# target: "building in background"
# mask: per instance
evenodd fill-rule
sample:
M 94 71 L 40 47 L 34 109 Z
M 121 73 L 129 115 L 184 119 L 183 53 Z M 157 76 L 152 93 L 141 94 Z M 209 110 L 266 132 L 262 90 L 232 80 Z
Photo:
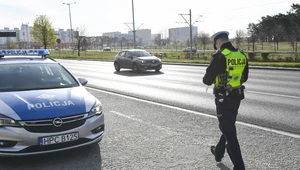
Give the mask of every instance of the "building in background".
M 70 34 L 71 30 L 69 29 L 66 30 L 66 31 L 63 29 L 57 29 L 59 30 L 55 31 L 56 34 L 59 39 L 61 39 L 61 42 L 66 43 L 67 43 L 71 42 L 71 38 Z
M 178 43 L 187 45 L 187 42 L 189 42 L 190 36 L 190 27 L 181 27 L 177 28 L 170 28 L 169 30 L 169 34 L 170 44 L 178 44 Z M 194 26 L 192 26 L 192 37 L 193 37 L 198 34 L 198 28 Z
M 115 32 L 107 32 L 102 34 L 102 36 L 111 37 L 113 38 L 117 36 L 116 35 L 120 34 L 122 33 L 117 31 Z
M 30 43 L 34 41 L 30 33 L 33 29 L 33 27 L 28 25 L 29 24 L 22 24 L 21 27 L 19 36 L 20 40 L 20 42 L 26 42 Z
M 168 37 L 163 38 L 163 35 L 159 34 L 151 34 L 151 29 L 142 29 L 136 30 L 136 41 L 137 45 L 142 47 L 153 46 L 160 46 L 164 44 L 176 45 L 188 45 L 190 36 L 190 27 L 180 27 L 178 28 L 170 28 L 168 31 Z M 118 31 L 108 32 L 102 34 L 102 36 L 87 37 L 86 41 L 90 45 L 92 49 L 101 49 L 105 47 L 109 47 L 116 48 L 121 47 L 131 48 L 133 45 L 133 31 L 128 31 L 128 33 L 122 33 Z M 10 37 L 9 40 L 16 43 L 18 48 L 28 48 L 33 47 L 40 48 L 38 44 L 34 42 L 33 38 L 30 33 L 32 31 L 33 27 L 26 24 L 22 24 L 20 29 L 16 28 L 12 29 L 5 27 L 4 29 L 0 29 L 0 31 L 9 32 L 7 31 L 17 32 L 17 37 Z M 72 40 L 71 33 L 71 29 L 59 29 L 54 31 L 61 42 L 58 46 L 61 48 L 70 48 Z M 198 28 L 194 26 L 192 28 L 192 36 L 194 37 L 198 32 Z M 0 37 L 0 44 L 5 44 L 7 41 L 7 37 Z
M 128 40 L 133 40 L 133 35 L 130 35 L 125 33 L 117 32 L 106 32 L 108 33 L 103 33 L 102 36 L 105 37 L 114 38 L 123 39 L 121 38 Z
M 10 29 L 6 27 L 5 28 L 0 30 L 0 32 L 16 32 L 17 36 L 18 37 L 0 37 L 0 44 L 2 45 L 7 43 L 7 41 L 13 42 L 14 43 L 18 43 L 19 39 L 19 38 L 18 36 L 20 31 L 19 28 Z
M 150 46 L 152 44 L 151 37 L 151 29 L 138 29 L 140 30 L 136 30 L 136 42 L 137 42 L 139 46 Z M 128 34 L 133 36 L 133 31 L 129 31 Z

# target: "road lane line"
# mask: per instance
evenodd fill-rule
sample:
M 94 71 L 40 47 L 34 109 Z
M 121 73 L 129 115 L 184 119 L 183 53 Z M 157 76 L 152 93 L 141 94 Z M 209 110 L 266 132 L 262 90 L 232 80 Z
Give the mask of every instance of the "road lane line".
M 300 97 L 287 95 L 284 95 L 272 93 L 261 92 L 255 91 L 249 91 L 247 90 L 246 92 L 259 94 L 268 95 L 281 97 L 292 98 L 296 99 L 300 99 Z
M 151 104 L 169 108 L 197 115 L 208 117 L 212 118 L 217 119 L 217 117 L 209 114 L 199 112 L 181 108 L 179 107 L 168 105 L 146 100 L 145 99 L 141 99 L 116 93 L 102 90 L 90 87 L 85 87 L 88 89 L 105 93 L 109 94 L 126 98 L 143 102 Z M 300 135 L 288 132 L 282 131 L 260 126 L 247 123 L 244 122 L 236 121 L 236 123 L 242 125 L 253 128 L 263 130 L 268 132 L 272 132 L 278 134 L 294 138 L 296 138 L 300 139 Z M 134 119 L 136 119 L 129 116 L 127 116 L 129 118 Z M 137 119 L 137 120 L 142 121 L 142 120 Z M 155 126 L 157 125 L 152 125 Z
M 111 111 L 109 112 L 126 118 L 127 118 L 131 120 L 139 122 L 146 125 L 151 126 L 158 129 L 165 131 L 166 133 L 171 135 L 176 134 L 178 133 L 172 131 L 168 128 L 157 125 L 147 122 L 144 121 L 140 119 L 136 118 L 132 117 L 134 116 L 129 116 L 116 111 Z

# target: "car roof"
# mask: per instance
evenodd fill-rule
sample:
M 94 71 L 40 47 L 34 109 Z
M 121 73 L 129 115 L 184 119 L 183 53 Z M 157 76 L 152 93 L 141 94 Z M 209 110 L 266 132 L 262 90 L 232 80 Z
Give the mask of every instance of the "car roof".
M 147 50 L 139 49 L 130 49 L 126 51 L 132 51 L 130 52 L 135 51 L 145 51 Z
M 25 63 L 23 64 L 30 63 L 57 63 L 56 61 L 50 58 L 45 57 L 41 58 L 43 57 L 33 56 L 26 56 L 22 57 L 18 56 L 8 56 L 0 58 L 0 65 L 3 64 L 12 64 Z
M 11 49 L 13 50 L 7 49 L 9 50 L 0 50 L 0 64 L 9 64 L 14 63 L 12 64 L 27 63 L 57 63 L 55 60 L 47 56 L 51 55 L 50 54 L 48 50 L 42 49 Z

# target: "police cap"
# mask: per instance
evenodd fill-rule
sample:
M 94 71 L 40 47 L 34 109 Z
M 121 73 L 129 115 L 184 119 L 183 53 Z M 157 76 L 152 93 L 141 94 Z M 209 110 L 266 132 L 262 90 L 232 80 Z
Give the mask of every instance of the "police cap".
M 213 42 L 217 42 L 215 41 L 222 37 L 225 36 L 227 36 L 228 38 L 229 32 L 227 31 L 221 31 L 219 32 L 218 32 L 212 35 L 211 38 L 213 41 Z

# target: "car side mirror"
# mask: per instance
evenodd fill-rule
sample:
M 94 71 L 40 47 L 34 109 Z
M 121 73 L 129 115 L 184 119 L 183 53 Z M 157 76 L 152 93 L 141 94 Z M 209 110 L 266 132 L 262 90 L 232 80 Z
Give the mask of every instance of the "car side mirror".
M 79 82 L 84 86 L 88 83 L 88 80 L 84 78 L 78 78 Z

